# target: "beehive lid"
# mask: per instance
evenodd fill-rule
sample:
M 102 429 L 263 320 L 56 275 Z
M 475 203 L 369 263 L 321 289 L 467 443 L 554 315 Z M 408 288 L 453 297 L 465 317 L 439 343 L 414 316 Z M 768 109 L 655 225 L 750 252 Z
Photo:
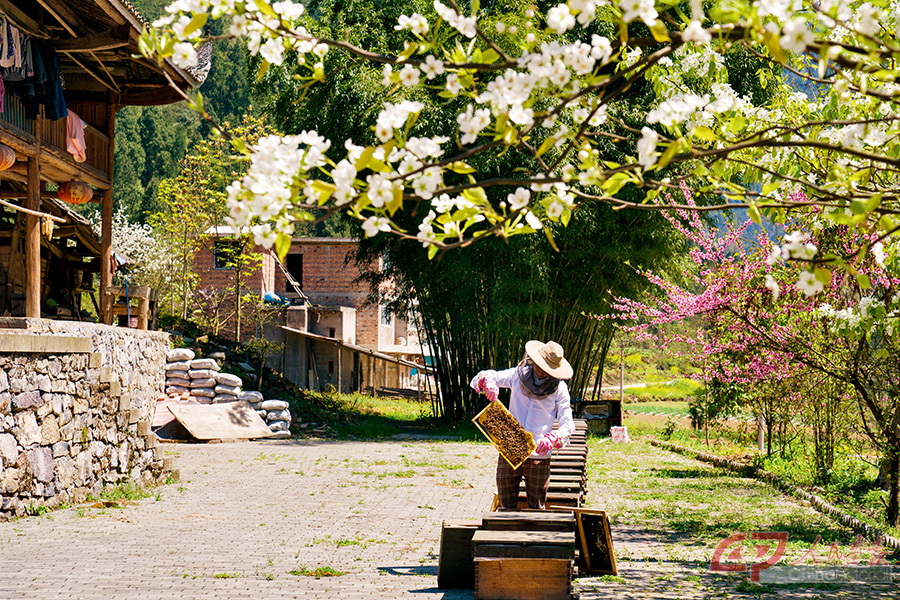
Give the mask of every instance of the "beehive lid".
M 537 448 L 532 434 L 524 429 L 500 401 L 492 401 L 479 414 L 474 417 L 473 421 L 486 438 L 491 442 L 513 469 L 517 469 Z

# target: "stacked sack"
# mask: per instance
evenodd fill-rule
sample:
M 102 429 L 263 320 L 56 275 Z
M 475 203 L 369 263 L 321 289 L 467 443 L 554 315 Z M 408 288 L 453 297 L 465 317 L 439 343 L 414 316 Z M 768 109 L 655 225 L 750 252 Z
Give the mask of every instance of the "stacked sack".
M 226 373 L 221 373 L 219 364 L 213 359 L 209 358 L 197 359 L 194 352 L 189 349 L 176 348 L 167 352 L 166 379 L 166 394 L 171 396 L 187 394 L 194 397 L 198 402 L 206 404 L 216 403 L 233 402 L 238 400 L 241 393 L 242 380 L 238 376 Z
M 272 438 L 277 439 L 283 439 L 290 438 L 290 429 L 291 416 L 288 403 L 282 400 L 265 400 L 263 396 L 260 392 L 250 391 L 244 391 L 238 397 L 239 399 L 248 402 L 256 411 L 273 433 Z

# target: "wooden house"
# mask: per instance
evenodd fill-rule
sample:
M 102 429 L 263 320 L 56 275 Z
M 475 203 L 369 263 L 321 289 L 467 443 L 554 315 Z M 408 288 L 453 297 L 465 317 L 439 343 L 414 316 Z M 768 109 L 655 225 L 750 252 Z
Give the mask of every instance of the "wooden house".
M 116 111 L 126 105 L 164 105 L 182 100 L 181 91 L 199 87 L 208 72 L 208 66 L 188 71 L 168 62 L 161 64 L 139 57 L 138 38 L 146 22 L 126 0 L 0 0 L 0 73 L 3 77 L 3 100 L 0 115 L 0 143 L 15 152 L 14 163 L 0 175 L 0 314 L 31 317 L 71 315 L 78 319 L 82 293 L 92 294 L 101 322 L 112 323 L 111 279 L 114 263 L 111 244 L 113 204 L 112 185 Z M 89 194 L 102 206 L 102 226 L 99 240 L 87 223 L 58 198 L 81 201 Z M 9 51 L 17 43 L 20 63 L 31 53 L 33 80 L 30 88 L 26 67 L 20 73 Z M 41 59 L 45 81 L 40 88 L 35 56 Z M 0 146 L 0 159 L 7 152 Z M 61 109 L 59 93 L 65 100 Z

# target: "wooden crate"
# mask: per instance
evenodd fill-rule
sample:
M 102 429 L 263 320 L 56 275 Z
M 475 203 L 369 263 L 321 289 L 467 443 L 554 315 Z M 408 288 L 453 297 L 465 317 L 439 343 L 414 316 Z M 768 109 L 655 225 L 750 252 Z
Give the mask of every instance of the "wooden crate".
M 557 559 L 504 559 L 476 558 L 475 600 L 570 600 L 572 593 L 572 581 L 573 561 Z
M 477 529 L 481 525 L 481 521 L 444 521 L 441 536 L 438 572 L 438 587 L 445 589 L 474 589 L 475 571 L 472 550 L 472 539 Z

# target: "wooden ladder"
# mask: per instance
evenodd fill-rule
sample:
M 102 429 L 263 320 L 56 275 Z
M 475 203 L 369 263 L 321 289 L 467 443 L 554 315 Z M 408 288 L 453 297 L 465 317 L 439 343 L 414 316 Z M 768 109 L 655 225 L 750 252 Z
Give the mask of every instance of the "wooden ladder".
M 302 291 L 300 285 L 293 276 L 292 276 L 278 256 L 276 252 L 270 249 L 269 252 L 272 256 L 282 272 L 285 276 L 287 281 L 298 295 L 309 304 L 309 299 Z

